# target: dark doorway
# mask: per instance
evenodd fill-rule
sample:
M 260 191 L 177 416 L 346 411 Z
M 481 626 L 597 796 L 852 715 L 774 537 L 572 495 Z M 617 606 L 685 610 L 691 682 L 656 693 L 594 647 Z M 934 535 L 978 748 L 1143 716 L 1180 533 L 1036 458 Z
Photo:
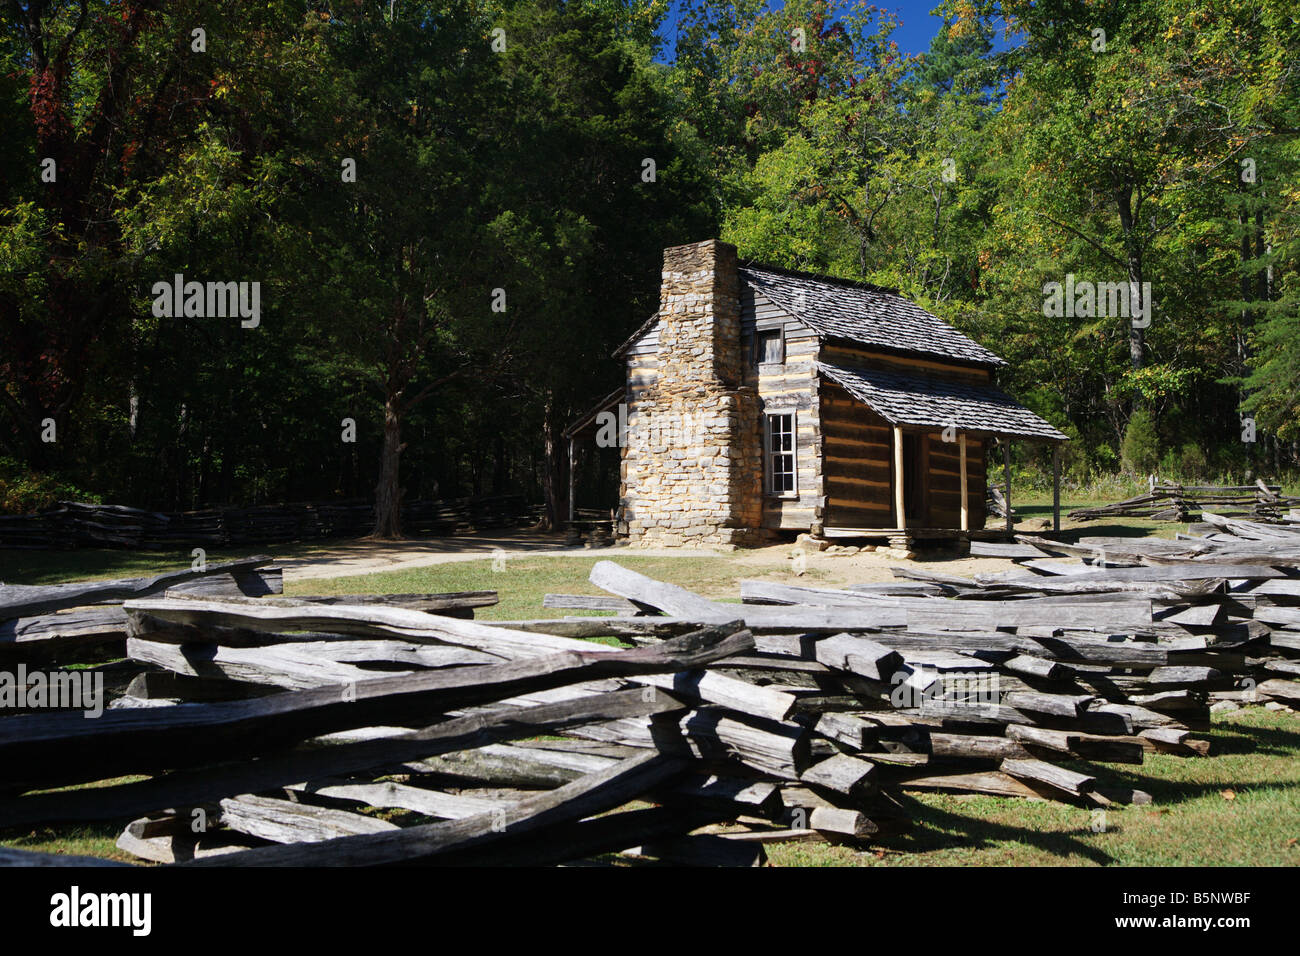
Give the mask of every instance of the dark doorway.
M 904 513 L 909 522 L 924 520 L 926 516 L 925 497 L 925 457 L 927 436 L 904 432 L 903 437 L 903 471 Z

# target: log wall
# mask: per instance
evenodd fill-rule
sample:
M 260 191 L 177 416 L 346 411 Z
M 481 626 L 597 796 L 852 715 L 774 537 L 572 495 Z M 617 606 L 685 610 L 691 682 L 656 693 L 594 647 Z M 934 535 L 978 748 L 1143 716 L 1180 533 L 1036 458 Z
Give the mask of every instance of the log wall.
M 762 414 L 794 413 L 795 417 L 796 447 L 796 496 L 780 497 L 768 493 L 764 482 L 763 526 L 767 528 L 806 531 L 820 524 L 823 518 L 824 496 L 821 451 L 822 435 L 816 366 L 819 340 L 811 330 L 781 310 L 765 296 L 747 287 L 741 288 L 742 353 L 747 357 L 744 384 L 757 389 Z M 784 364 L 754 365 L 754 336 L 758 330 L 781 330 L 784 338 Z
M 888 422 L 837 385 L 825 380 L 821 385 L 820 403 L 823 432 L 823 461 L 826 495 L 826 526 L 831 527 L 872 528 L 896 528 L 893 506 L 892 429 Z
M 891 424 L 835 384 L 822 382 L 820 396 L 827 527 L 882 529 L 898 527 L 894 511 L 893 433 Z M 960 452 L 958 442 L 944 442 L 941 432 L 906 429 L 918 435 L 923 443 L 919 452 L 923 471 L 923 497 L 917 517 L 909 518 L 909 526 L 931 528 L 960 528 Z M 967 496 L 972 531 L 984 526 L 986 482 L 984 441 L 967 437 Z

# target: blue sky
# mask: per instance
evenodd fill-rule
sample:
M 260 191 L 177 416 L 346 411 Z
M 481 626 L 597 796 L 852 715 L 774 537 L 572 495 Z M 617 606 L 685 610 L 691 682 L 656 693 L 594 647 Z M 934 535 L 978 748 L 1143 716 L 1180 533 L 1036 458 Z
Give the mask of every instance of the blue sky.
M 931 40 L 942 24 L 942 19 L 929 13 L 940 0 L 896 0 L 892 2 L 885 0 L 876 0 L 876 5 L 898 16 L 902 23 L 892 36 L 904 54 L 915 54 L 927 51 Z M 675 32 L 676 14 L 675 3 L 664 26 L 664 35 L 669 41 L 668 48 L 664 52 L 666 57 L 672 58 L 671 42 Z M 776 10 L 783 6 L 782 0 L 771 0 L 770 6 Z
M 929 11 L 937 5 L 937 1 L 923 0 L 918 2 L 891 3 L 876 3 L 882 8 L 897 15 L 902 22 L 898 29 L 892 35 L 902 52 L 909 55 L 926 52 L 929 48 L 931 40 L 943 23 L 940 17 L 930 15 Z

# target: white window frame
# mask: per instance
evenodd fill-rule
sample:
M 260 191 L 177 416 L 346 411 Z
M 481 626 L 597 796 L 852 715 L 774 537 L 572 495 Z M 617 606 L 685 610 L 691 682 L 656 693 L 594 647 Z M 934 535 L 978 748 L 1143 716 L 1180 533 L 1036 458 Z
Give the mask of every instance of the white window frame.
M 765 408 L 763 422 L 763 463 L 765 492 L 767 496 L 782 499 L 795 499 L 799 497 L 797 438 L 798 423 L 796 408 Z M 788 454 L 791 459 L 791 489 L 778 491 L 774 489 L 774 458 L 778 455 Z M 772 418 L 777 416 L 788 417 L 790 421 L 790 450 L 773 450 Z

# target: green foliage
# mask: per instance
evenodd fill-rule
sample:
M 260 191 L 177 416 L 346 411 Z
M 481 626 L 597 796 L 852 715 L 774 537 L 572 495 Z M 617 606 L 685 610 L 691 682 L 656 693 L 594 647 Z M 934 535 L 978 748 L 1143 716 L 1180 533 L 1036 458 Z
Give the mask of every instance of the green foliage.
M 1131 472 L 1144 474 L 1154 471 L 1160 459 L 1161 444 L 1153 415 L 1147 408 L 1139 408 L 1132 415 L 1125 429 L 1120 452 L 1124 467 Z
M 99 502 L 99 498 L 61 477 L 32 472 L 12 458 L 0 456 L 0 514 L 26 514 L 38 512 L 51 507 L 61 500 L 69 500 Z
M 609 353 L 656 309 L 662 247 L 720 234 L 751 258 L 895 286 L 1009 360 L 999 384 L 1069 434 L 1064 478 L 1091 487 L 1122 464 L 1180 474 L 1281 473 L 1300 434 L 1300 73 L 1300 25 L 1284 1 L 1128 0 L 1100 5 L 1061 0 L 945 0 L 944 25 L 923 57 L 904 57 L 892 39 L 897 18 L 870 5 L 842 0 L 692 0 L 681 7 L 670 49 L 661 38 L 667 0 L 422 0 L 328 5 L 279 0 L 253 5 L 180 0 L 157 8 L 42 4 L 0 26 L 0 236 L 0 451 L 18 465 L 24 503 L 60 474 L 106 499 L 171 508 L 237 501 L 369 495 L 376 482 L 387 413 L 400 418 L 400 480 L 408 495 L 433 496 L 513 490 L 558 493 L 563 426 L 621 380 Z M 154 318 L 151 284 L 180 272 L 188 278 L 260 281 L 264 316 L 257 331 L 219 320 Z M 1043 285 L 1071 274 L 1084 281 L 1150 281 L 1155 310 L 1145 330 L 1120 315 L 1045 315 Z M 1044 451 L 1016 452 L 1027 482 L 1051 473 Z M 194 55 L 183 41 L 195 21 L 206 25 L 210 51 Z M 46 155 L 59 159 L 58 189 L 34 173 Z M 1254 417 L 1260 440 L 1242 443 L 1240 414 Z M 59 442 L 38 440 L 45 417 L 57 421 Z M 339 441 L 344 418 L 357 421 L 357 443 Z M 357 182 L 341 181 L 342 158 L 357 160 Z M 489 308 L 496 288 L 506 290 L 506 312 Z M 493 29 L 505 30 L 505 51 L 491 48 Z
M 1169 449 L 1160 460 L 1160 472 L 1163 477 L 1186 483 L 1206 481 L 1209 477 L 1209 463 L 1206 453 L 1198 444 L 1188 442 L 1177 449 Z

